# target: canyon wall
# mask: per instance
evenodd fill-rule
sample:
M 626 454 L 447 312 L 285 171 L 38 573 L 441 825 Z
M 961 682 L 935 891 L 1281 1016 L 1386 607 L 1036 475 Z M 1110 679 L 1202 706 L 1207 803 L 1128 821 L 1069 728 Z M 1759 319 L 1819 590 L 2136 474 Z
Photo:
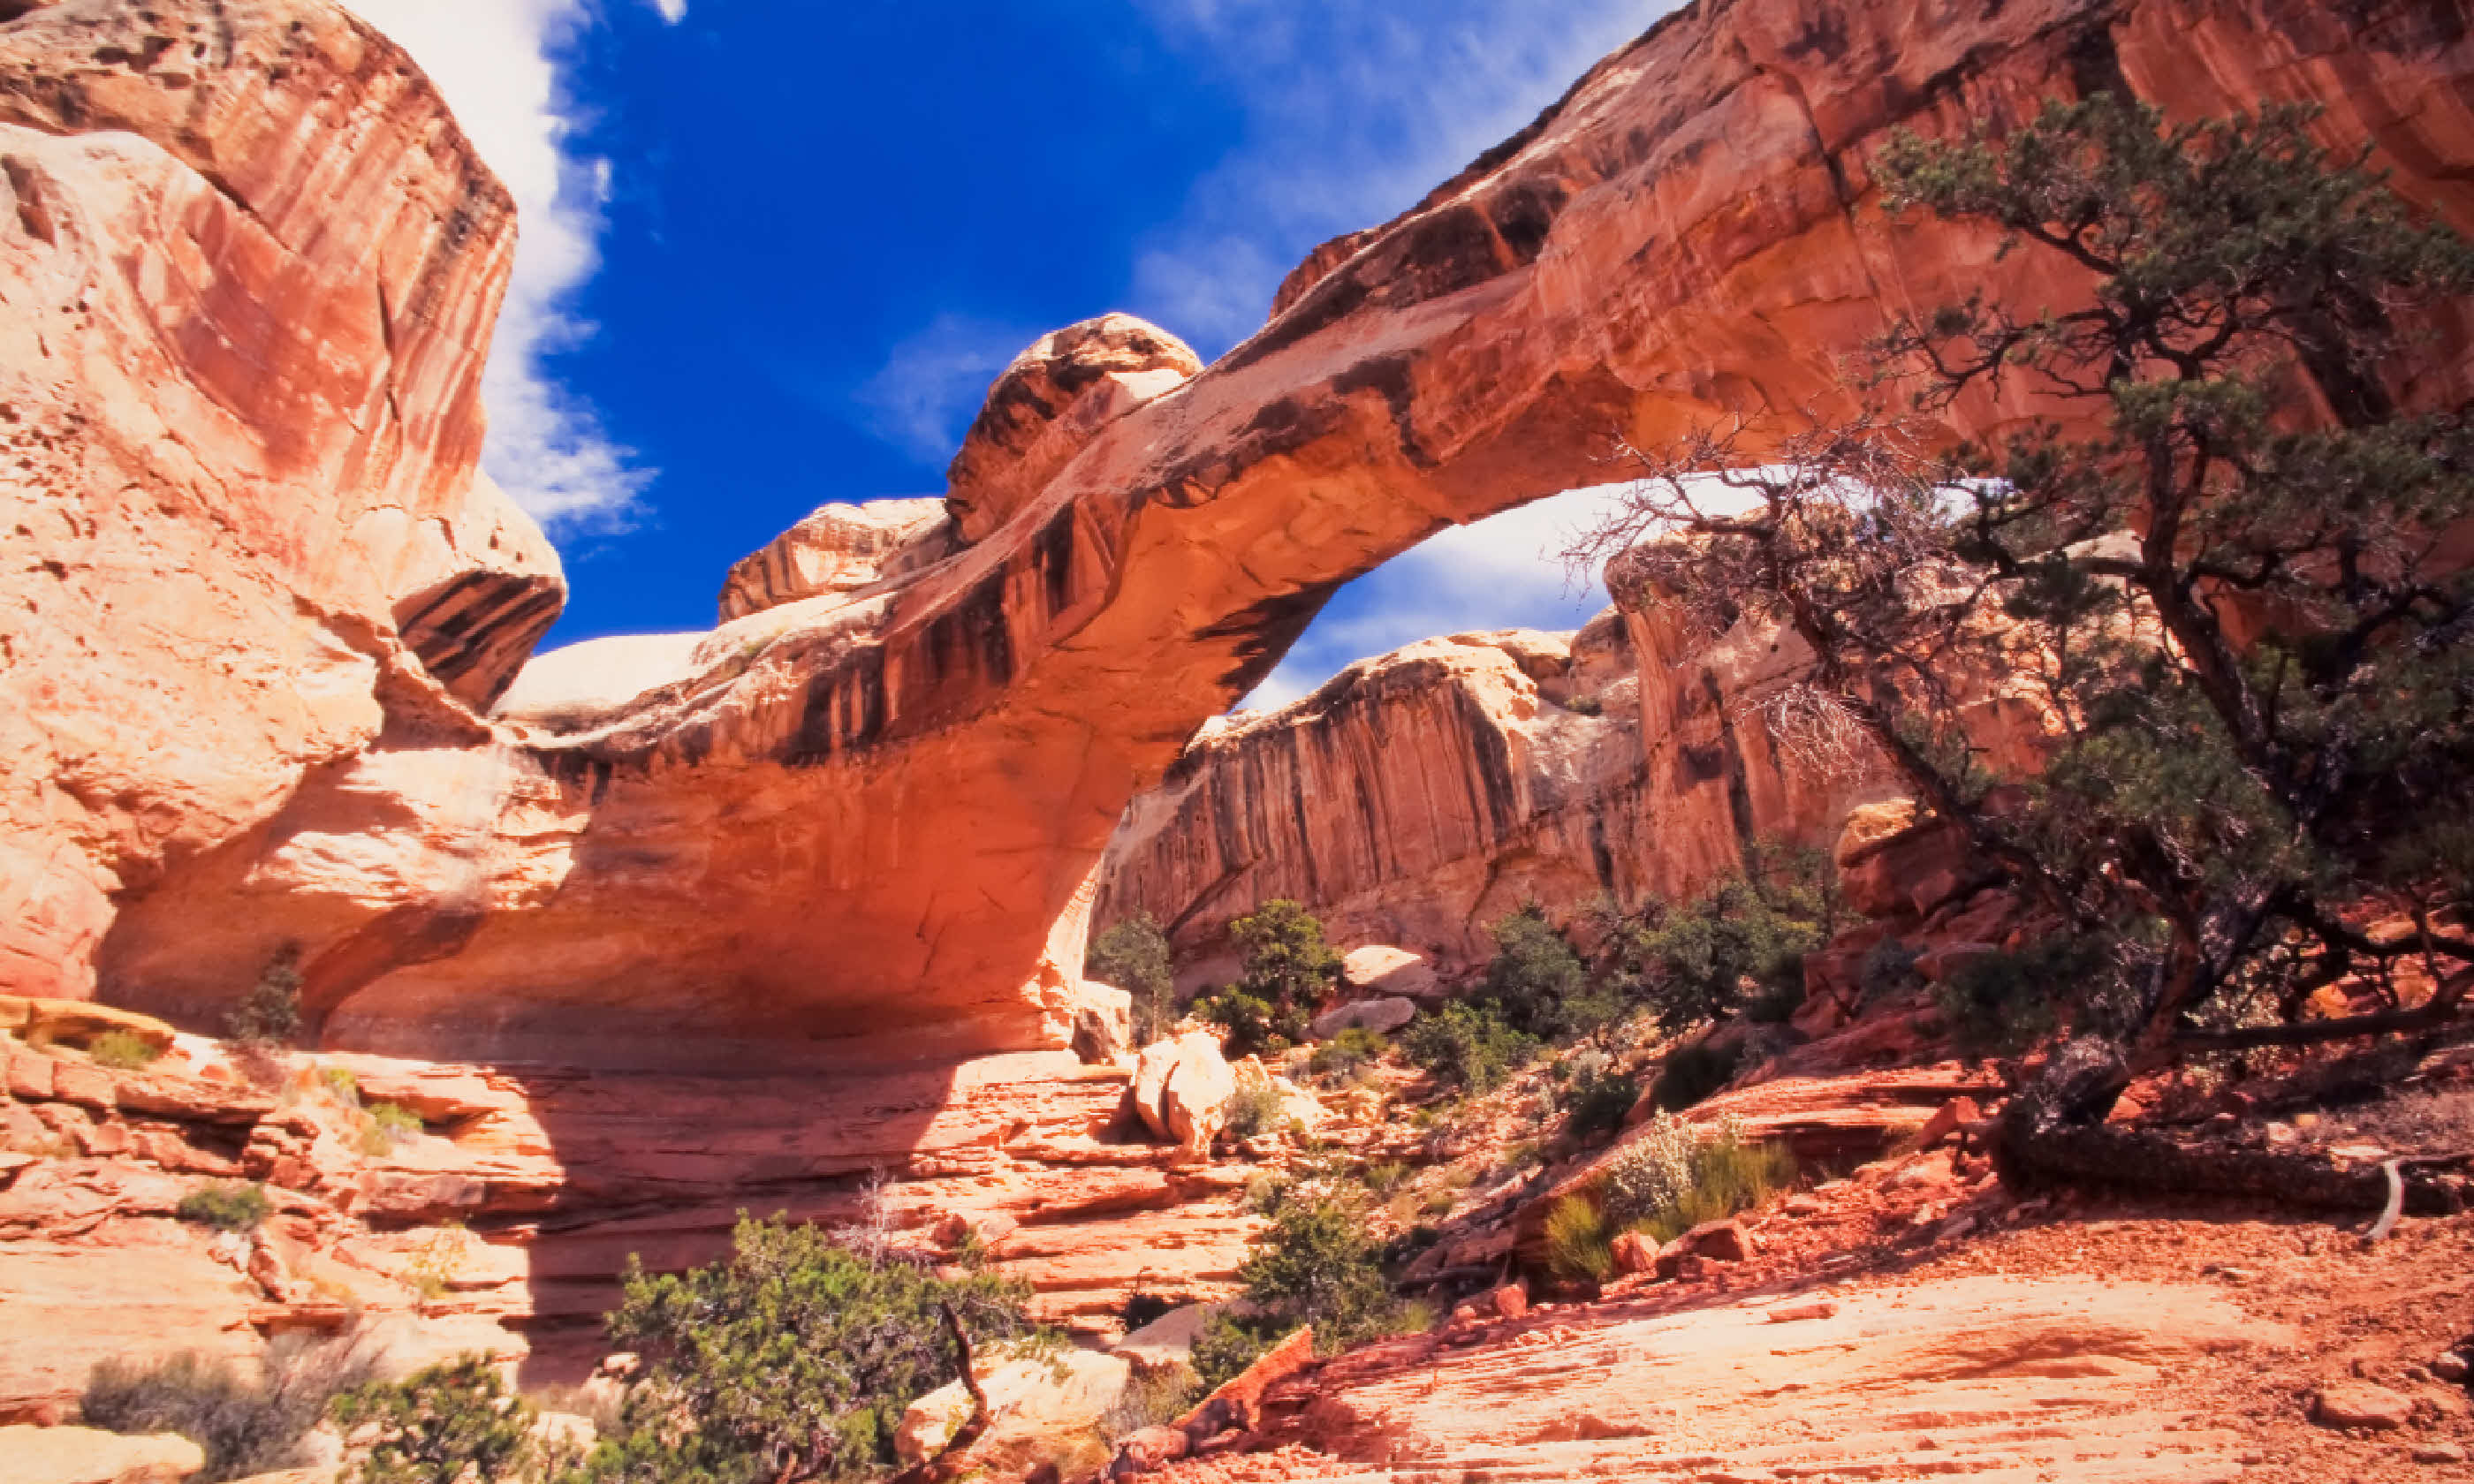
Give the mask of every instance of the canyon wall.
M 327 1042 L 407 1053 L 661 1065 L 859 1054 L 954 1057 L 1060 1044 L 1071 1021 L 1093 870 L 1128 799 L 1165 775 L 1198 727 L 1253 685 L 1337 585 L 1441 528 L 1597 476 L 1612 435 L 1652 444 L 1698 420 L 1742 411 L 1844 408 L 1837 363 L 1897 312 L 1980 289 L 2041 303 L 2056 290 L 2050 265 L 1977 232 L 1881 217 L 1867 173 L 1871 152 L 1897 126 L 1942 133 L 2019 116 L 2053 93 L 2122 88 L 2190 114 L 2312 99 L 2332 144 L 2367 144 L 2402 192 L 2458 225 L 2474 225 L 2474 189 L 2463 183 L 2474 52 L 2462 6 L 2228 0 L 2050 0 L 2003 5 L 1736 3 L 1690 6 L 1589 73 L 1556 108 L 1399 220 L 1316 255 L 1263 332 L 1201 372 L 1164 333 L 1105 321 L 1044 342 L 1002 378 L 958 468 L 944 550 L 862 586 L 758 609 L 672 652 L 650 686 L 609 706 L 483 719 L 435 684 L 384 714 L 352 700 L 359 724 L 318 731 L 317 767 L 267 771 L 243 807 L 193 810 L 175 775 L 140 768 L 92 780 L 49 742 L 8 762 L 11 788 L 114 806 L 183 835 L 86 886 L 84 935 L 54 933 L 31 956 L 65 984 L 194 1020 L 230 1003 L 287 945 L 303 951 L 311 1013 Z M 99 96 L 75 118 L 111 117 L 105 97 L 170 94 L 135 62 L 170 55 L 139 34 L 97 47 L 111 9 L 76 0 L 0 26 L 12 108 L 29 115 L 63 68 Z M 338 111 L 329 122 L 207 162 L 244 203 L 264 179 L 301 185 L 371 156 L 348 127 L 366 66 L 341 43 L 293 60 L 275 93 Z M 269 85 L 248 58 L 312 33 L 376 45 L 323 6 L 220 6 L 248 44 L 199 53 L 182 109 Z M 402 405 L 413 426 L 448 429 L 466 384 L 437 372 L 350 418 L 308 422 L 351 446 Z M 459 298 L 381 280 L 361 300 L 433 325 L 485 323 L 494 279 Z M 2465 396 L 2467 324 L 2447 314 L 2402 390 L 2424 402 Z M 99 614 L 43 622 L 44 655 L 10 682 L 51 686 L 88 673 Z M 496 188 L 471 183 L 446 207 L 436 250 L 487 239 Z M 2050 410 L 2018 390 L 1953 407 L 1951 430 L 1982 430 Z M 85 348 L 96 337 L 21 309 L 10 332 Z M 68 468 L 43 486 L 107 504 L 112 480 Z M 212 138 L 134 114 L 109 138 Z M 235 566 L 288 548 L 244 526 Z M 442 132 L 426 168 L 475 173 Z M 123 228 L 141 242 L 192 240 L 159 219 Z M 150 282 L 165 304 L 198 303 L 186 277 Z M 43 251 L 23 211 L 12 253 Z M 388 364 L 426 342 L 405 327 Z M 376 211 L 321 229 L 368 232 Z M 457 488 L 443 472 L 407 501 Z M 52 580 L 13 571 L 11 592 Z
M 1775 725 L 1773 704 L 1804 670 L 1809 652 L 1775 625 L 1745 621 L 1716 637 L 1684 633 L 1674 610 L 1641 602 L 1610 609 L 1577 634 L 1467 634 L 1423 642 L 1350 666 L 1312 695 L 1271 713 L 1245 712 L 1205 727 L 1157 788 L 1136 798 L 1104 858 L 1094 921 L 1103 926 L 1144 912 L 1161 923 L 1198 983 L 1234 964 L 1225 930 L 1232 919 L 1273 898 L 1304 902 L 1341 947 L 1388 943 L 1426 954 L 1446 974 L 1480 968 L 1493 953 L 1491 925 L 1531 901 L 1566 925 L 1607 907 L 1630 913 L 1653 898 L 1680 900 L 1746 867 L 1753 851 L 1772 844 L 1829 847 L 1850 809 L 1898 793 L 1896 774 L 1870 748 L 1818 751 Z M 1980 730 L 2013 727 L 2017 719 L 1996 715 Z
M 265 0 L 150 8 L 74 0 L 0 22 L 0 520 L 10 558 L 0 577 L 0 992 L 91 995 L 96 956 L 117 910 L 278 811 L 311 773 L 367 749 L 396 713 L 488 705 L 563 604 L 558 560 L 535 527 L 474 472 L 483 432 L 478 383 L 515 241 L 512 201 L 477 163 L 427 84 L 394 47 L 328 5 Z

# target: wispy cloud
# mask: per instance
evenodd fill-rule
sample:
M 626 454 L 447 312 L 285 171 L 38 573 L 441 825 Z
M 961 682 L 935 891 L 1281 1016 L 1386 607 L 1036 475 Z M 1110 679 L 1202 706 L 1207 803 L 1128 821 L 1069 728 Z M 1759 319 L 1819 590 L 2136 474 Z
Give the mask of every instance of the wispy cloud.
M 1135 310 L 1215 350 L 1260 325 L 1278 281 L 1315 242 L 1387 220 L 1529 121 L 1595 61 L 1673 8 L 1674 0 L 1330 0 L 1305 7 L 1289 0 L 1135 0 L 1160 33 L 1201 71 L 1234 91 L 1248 114 L 1244 143 L 1196 184 L 1181 214 L 1141 245 L 1132 298 Z
M 485 0 L 450 5 L 435 0 L 348 0 L 351 8 L 407 50 L 436 84 L 479 154 L 514 195 L 519 208 L 520 247 L 483 386 L 491 422 L 483 465 L 521 505 L 556 533 L 618 529 L 628 522 L 654 473 L 610 439 L 594 409 L 558 380 L 547 361 L 593 331 L 573 310 L 573 295 L 594 275 L 611 181 L 611 163 L 574 151 L 579 107 L 560 84 L 556 58 L 593 17 L 589 0 Z M 686 0 L 654 0 L 667 21 L 685 17 Z
M 1525 627 L 1555 631 L 1576 628 L 1609 602 L 1597 572 L 1575 573 L 1564 563 L 1560 553 L 1614 508 L 1624 486 L 1576 490 L 1439 534 L 1345 588 L 1266 681 L 1240 705 L 1254 707 L 1276 707 L 1308 693 L 1349 663 L 1425 638 L 1466 632 Z
M 940 466 L 951 458 L 979 410 L 993 379 L 1041 332 L 949 312 L 895 346 L 883 366 L 851 395 L 867 430 L 922 463 Z

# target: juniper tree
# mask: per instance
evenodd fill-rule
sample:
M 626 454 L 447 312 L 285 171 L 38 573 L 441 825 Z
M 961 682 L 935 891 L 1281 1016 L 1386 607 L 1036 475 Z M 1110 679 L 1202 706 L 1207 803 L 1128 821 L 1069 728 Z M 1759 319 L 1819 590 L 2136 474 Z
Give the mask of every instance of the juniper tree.
M 1819 757 L 1866 741 L 2053 922 L 2084 972 L 2032 986 L 2075 1031 L 2154 1063 L 2183 1046 L 2257 1044 L 2438 1023 L 2456 1014 L 2474 958 L 2462 922 L 2474 898 L 2473 587 L 2446 543 L 2474 506 L 2473 438 L 2460 416 L 2403 411 L 2393 386 L 2422 308 L 2474 287 L 2474 251 L 2442 227 L 2414 221 L 2358 158 L 2332 159 L 2298 108 L 2170 127 L 2154 109 L 2101 97 L 2048 107 L 2004 136 L 1894 140 L 1875 163 L 1890 209 L 1999 227 L 2010 251 L 2040 253 L 2086 290 L 2074 307 L 2026 309 L 1977 296 L 1896 323 L 1874 350 L 1866 412 L 1782 433 L 1739 422 L 1640 458 L 1642 481 L 1584 552 L 1618 551 L 1609 581 L 1636 602 L 1673 604 L 1712 629 L 1749 617 L 1789 630 L 1812 653 L 1807 674 L 1765 707 L 1783 744 Z M 1931 446 L 1930 419 L 1963 395 L 2042 393 L 2064 418 L 1953 450 Z M 2301 1019 L 2313 992 L 2341 980 L 2389 987 L 2409 961 L 2435 981 L 2426 1004 L 2332 1022 Z M 1997 692 L 2040 719 L 2042 763 L 2006 774 L 1991 765 L 1969 723 Z M 2366 933 L 2373 919 L 2408 921 L 2410 932 Z

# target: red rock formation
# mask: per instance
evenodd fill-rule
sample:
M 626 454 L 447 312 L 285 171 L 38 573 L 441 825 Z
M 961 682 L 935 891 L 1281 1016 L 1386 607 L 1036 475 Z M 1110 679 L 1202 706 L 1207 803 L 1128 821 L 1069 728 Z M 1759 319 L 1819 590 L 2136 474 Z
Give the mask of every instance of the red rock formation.
M 558 562 L 538 530 L 473 472 L 482 436 L 478 380 L 515 242 L 511 202 L 476 161 L 426 82 L 396 49 L 330 6 L 309 0 L 144 8 L 69 0 L 0 21 L 0 515 L 11 553 L 0 606 L 0 990 L 85 996 L 114 907 L 274 813 L 308 772 L 356 753 L 377 737 L 390 711 L 491 701 L 560 609 Z
M 1660 856 L 1653 838 L 1639 834 L 1642 751 L 1633 679 L 1610 665 L 1585 689 L 1570 637 L 1524 631 L 1427 640 L 1349 667 L 1315 693 L 1273 713 L 1245 713 L 1204 728 L 1160 787 L 1136 799 L 1104 863 L 1096 918 L 1109 922 L 1144 910 L 1165 924 L 1183 958 L 1224 950 L 1229 922 L 1281 897 L 1308 904 L 1338 944 L 1399 944 L 1459 968 L 1492 954 L 1491 924 L 1531 899 L 1569 915 L 1604 896 L 1637 903 Z M 1623 632 L 1611 617 L 1588 634 L 1601 648 Z
M 1534 127 L 1294 290 L 1265 331 L 1189 381 L 1168 336 L 1121 324 L 1080 328 L 1031 356 L 957 477 L 968 549 L 872 591 L 783 604 L 724 627 L 683 673 L 583 730 L 446 728 L 337 763 L 247 832 L 218 831 L 122 912 L 101 955 L 111 993 L 186 1016 L 239 993 L 283 939 L 307 945 L 313 1005 L 330 1040 L 466 1054 L 672 1063 L 822 1056 L 825 1043 L 873 1033 L 893 1049 L 943 1056 L 1062 1043 L 1069 1031 L 1089 875 L 1127 800 L 1164 774 L 1198 724 L 1250 687 L 1337 584 L 1438 529 L 1594 476 L 1611 432 L 1652 443 L 1696 419 L 1744 409 L 1843 406 L 1835 364 L 1896 311 L 1980 288 L 2042 302 L 2057 285 L 2032 254 L 1998 255 L 1992 237 L 1880 216 L 1865 161 L 1890 128 L 1943 132 L 2020 114 L 2049 93 L 2116 86 L 2191 113 L 2317 99 L 2333 144 L 2368 143 L 2407 196 L 2474 226 L 2462 171 L 2474 49 L 2458 6 L 2377 4 L 2341 17 L 2277 0 L 2044 0 L 1987 8 L 1741 0 L 1683 10 L 1596 69 Z M 2463 321 L 2444 315 L 2410 395 L 2455 401 L 2468 390 Z M 1953 427 L 1980 430 L 2042 410 L 2025 395 L 1955 408 Z M 0 32 L 57 45 L 79 2 Z M 82 963 L 86 945 L 55 937 L 50 962 Z

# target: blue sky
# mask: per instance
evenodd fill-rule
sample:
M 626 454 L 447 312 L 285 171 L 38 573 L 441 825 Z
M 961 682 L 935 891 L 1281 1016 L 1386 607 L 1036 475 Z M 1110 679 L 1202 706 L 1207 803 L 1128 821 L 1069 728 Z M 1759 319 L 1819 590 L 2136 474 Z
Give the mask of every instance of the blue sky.
M 1213 358 L 1260 324 L 1275 283 L 1317 242 L 1394 214 L 1554 100 L 1589 64 L 1647 27 L 1669 0 L 347 0 L 429 70 L 523 212 L 519 266 L 491 366 L 489 471 L 546 524 L 565 554 L 574 596 L 551 644 L 608 634 L 708 628 L 725 568 L 822 502 L 941 492 L 943 467 L 994 373 L 1044 330 L 1116 308 L 1151 318 Z M 1285 700 L 1351 659 L 1432 634 L 1516 624 L 1570 627 L 1598 606 L 1543 555 L 1574 514 L 1533 507 L 1487 528 L 1448 533 L 1342 593 L 1259 698 Z

